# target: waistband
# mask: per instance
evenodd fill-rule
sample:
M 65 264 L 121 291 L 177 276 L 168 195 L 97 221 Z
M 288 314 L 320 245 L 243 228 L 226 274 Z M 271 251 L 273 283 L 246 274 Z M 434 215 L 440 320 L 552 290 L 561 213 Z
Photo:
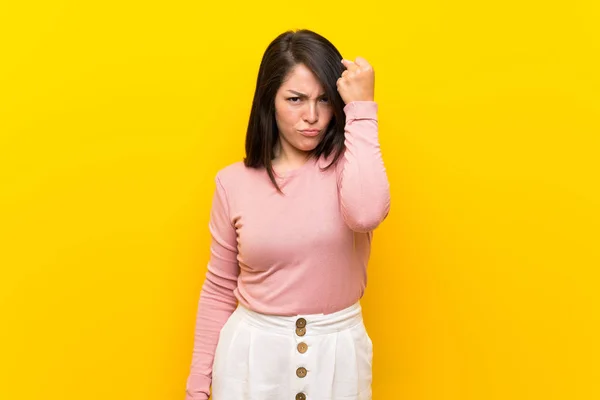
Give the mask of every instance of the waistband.
M 238 304 L 235 312 L 243 315 L 245 321 L 254 326 L 261 329 L 287 334 L 293 333 L 297 327 L 297 322 L 302 317 L 305 321 L 306 335 L 309 336 L 323 334 L 333 333 L 354 327 L 363 321 L 361 305 L 359 301 L 342 310 L 328 314 L 301 314 L 294 316 L 282 316 L 262 314 L 249 309 L 241 304 Z

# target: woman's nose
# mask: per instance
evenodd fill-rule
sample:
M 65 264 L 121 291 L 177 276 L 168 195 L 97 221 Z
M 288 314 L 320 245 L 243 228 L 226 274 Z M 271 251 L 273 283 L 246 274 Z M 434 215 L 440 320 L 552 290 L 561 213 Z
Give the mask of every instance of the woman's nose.
M 316 122 L 318 119 L 318 114 L 317 105 L 310 103 L 309 102 L 308 107 L 308 108 L 305 113 L 305 121 L 312 123 Z

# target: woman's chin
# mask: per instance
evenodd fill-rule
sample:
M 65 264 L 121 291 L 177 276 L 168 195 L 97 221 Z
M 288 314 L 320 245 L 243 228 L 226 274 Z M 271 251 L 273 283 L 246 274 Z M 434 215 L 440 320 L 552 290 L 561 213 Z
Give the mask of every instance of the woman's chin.
M 299 151 L 308 152 L 312 151 L 313 150 L 317 147 L 318 143 L 317 141 L 313 141 L 315 142 L 307 143 L 302 143 L 297 145 L 296 147 Z
M 296 148 L 303 151 L 311 151 L 315 149 L 319 143 L 321 139 L 321 135 L 314 137 L 304 137 L 299 139 L 296 144 Z

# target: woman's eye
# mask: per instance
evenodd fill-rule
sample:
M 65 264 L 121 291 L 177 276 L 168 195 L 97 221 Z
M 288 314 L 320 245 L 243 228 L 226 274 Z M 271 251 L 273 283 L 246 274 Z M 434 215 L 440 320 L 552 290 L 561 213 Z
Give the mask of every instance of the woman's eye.
M 298 97 L 291 97 L 287 99 L 287 100 L 293 103 L 298 103 L 301 99 Z M 326 97 L 319 99 L 327 104 L 329 102 L 328 98 L 324 98 Z

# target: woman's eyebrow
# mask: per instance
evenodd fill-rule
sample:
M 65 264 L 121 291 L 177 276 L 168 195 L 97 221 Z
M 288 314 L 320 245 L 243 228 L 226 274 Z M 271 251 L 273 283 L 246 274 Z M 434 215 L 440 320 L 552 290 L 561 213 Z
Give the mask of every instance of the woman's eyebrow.
M 306 94 L 292 90 L 291 89 L 287 91 L 294 93 L 300 97 L 305 97 L 303 98 L 309 97 Z M 321 97 L 322 97 L 326 95 L 327 94 L 323 93 L 318 96 Z

